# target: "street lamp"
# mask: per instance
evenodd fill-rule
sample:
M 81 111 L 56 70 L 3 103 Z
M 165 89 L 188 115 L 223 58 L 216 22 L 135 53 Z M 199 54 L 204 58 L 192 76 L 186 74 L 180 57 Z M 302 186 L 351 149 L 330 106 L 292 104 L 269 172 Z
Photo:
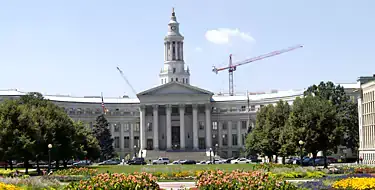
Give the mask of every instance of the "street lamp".
M 212 148 L 209 149 L 210 153 L 210 161 L 212 164 Z
M 299 140 L 299 142 L 298 142 L 300 146 L 300 157 L 301 157 L 300 162 L 301 168 L 303 165 L 303 148 L 302 150 L 304 142 L 305 141 Z
M 53 144 L 48 144 L 48 150 L 49 160 L 48 173 L 50 173 L 51 169 L 51 150 L 53 146 L 51 145 Z
M 215 165 L 215 157 L 217 156 L 218 150 L 218 144 L 215 144 L 214 154 L 214 158 L 213 162 Z
M 134 157 L 137 158 L 137 154 L 136 151 L 137 146 L 135 144 L 134 147 Z

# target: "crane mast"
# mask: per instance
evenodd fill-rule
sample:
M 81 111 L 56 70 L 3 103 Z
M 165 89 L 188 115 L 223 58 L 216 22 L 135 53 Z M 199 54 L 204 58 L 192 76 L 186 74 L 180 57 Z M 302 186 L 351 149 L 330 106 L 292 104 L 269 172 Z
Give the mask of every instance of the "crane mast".
M 134 94 L 136 95 L 137 94 L 135 90 L 128 80 L 127 79 L 122 71 L 118 66 L 117 69 L 119 72 L 121 76 L 131 89 Z
M 304 47 L 302 45 L 299 45 L 291 47 L 285 49 L 271 52 L 267 54 L 262 55 L 248 59 L 236 63 L 232 63 L 232 54 L 229 55 L 229 63 L 227 67 L 216 68 L 214 65 L 212 71 L 217 74 L 219 71 L 228 70 L 229 74 L 229 95 L 232 96 L 234 95 L 234 89 L 233 72 L 237 70 L 235 69 L 239 66 L 247 64 L 253 62 L 261 60 L 267 58 L 285 53 L 291 51 Z

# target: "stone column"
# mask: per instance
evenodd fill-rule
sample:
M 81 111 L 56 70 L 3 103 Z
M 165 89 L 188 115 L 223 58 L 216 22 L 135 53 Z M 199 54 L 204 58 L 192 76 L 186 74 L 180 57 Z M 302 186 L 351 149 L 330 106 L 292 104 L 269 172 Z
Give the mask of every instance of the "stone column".
M 130 129 L 129 133 L 130 149 L 133 153 L 134 149 L 134 144 L 135 146 L 134 139 L 134 125 L 136 124 L 130 123 L 129 126 L 130 124 L 129 129 L 130 127 L 129 131 Z
M 222 129 L 223 123 L 222 122 L 218 122 L 218 143 L 219 147 L 222 147 L 223 137 L 222 138 L 223 132 L 222 134 L 223 127 Z
M 118 125 L 120 132 L 120 138 L 119 136 L 120 140 L 119 139 L 120 146 L 119 146 L 122 153 L 124 150 L 124 136 L 123 125 L 120 123 L 116 124 Z
M 182 49 L 183 45 L 183 42 L 180 42 L 179 45 L 179 54 L 180 58 L 179 56 L 180 60 L 183 60 L 183 53 Z
M 241 121 L 238 121 L 237 124 L 237 143 L 239 147 L 242 147 L 242 135 L 241 128 L 242 130 Z
M 172 136 L 171 131 L 172 133 L 171 128 L 171 105 L 166 105 L 166 129 L 167 127 L 166 131 L 167 145 L 167 149 L 171 149 L 172 147 Z
M 196 104 L 194 104 L 192 105 L 193 109 L 192 111 L 193 115 L 193 148 L 197 150 L 199 149 L 198 140 L 198 105 Z
M 159 148 L 159 141 L 158 136 L 159 138 L 158 129 L 159 131 L 158 122 L 158 105 L 153 105 L 153 148 L 154 150 L 158 150 Z
M 146 106 L 142 105 L 141 104 L 140 111 L 140 150 L 142 150 L 146 148 L 146 124 L 145 126 L 146 120 Z
M 114 124 L 112 123 L 110 124 L 111 138 L 115 139 L 114 138 Z M 112 146 L 115 147 L 114 142 L 114 140 Z
M 185 149 L 185 119 L 184 121 L 185 113 L 185 105 L 181 104 L 183 105 L 179 105 L 180 122 L 180 147 L 181 149 Z
M 228 147 L 232 147 L 232 121 L 228 121 L 228 131 L 227 129 L 228 135 Z
M 211 105 L 212 104 L 208 103 L 205 105 L 205 109 L 206 125 L 206 137 L 205 135 L 206 139 L 206 147 L 207 149 L 212 148 L 212 131 L 211 114 Z
M 183 57 L 183 42 L 181 42 L 181 60 L 185 59 Z
M 179 58 L 179 42 L 176 41 L 175 44 L 175 50 L 176 56 L 175 57 L 177 61 Z

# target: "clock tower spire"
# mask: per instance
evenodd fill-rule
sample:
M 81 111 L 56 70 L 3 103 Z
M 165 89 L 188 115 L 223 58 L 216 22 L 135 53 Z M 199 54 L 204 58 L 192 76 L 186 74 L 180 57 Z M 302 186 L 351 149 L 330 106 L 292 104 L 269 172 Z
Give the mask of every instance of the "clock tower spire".
M 189 68 L 185 69 L 185 66 L 183 52 L 183 45 L 184 37 L 180 34 L 179 25 L 177 21 L 176 14 L 173 7 L 172 12 L 171 18 L 168 24 L 168 30 L 167 34 L 164 39 L 164 66 L 159 75 L 160 80 L 161 84 L 163 84 L 174 81 L 186 84 L 190 84 L 190 73 Z

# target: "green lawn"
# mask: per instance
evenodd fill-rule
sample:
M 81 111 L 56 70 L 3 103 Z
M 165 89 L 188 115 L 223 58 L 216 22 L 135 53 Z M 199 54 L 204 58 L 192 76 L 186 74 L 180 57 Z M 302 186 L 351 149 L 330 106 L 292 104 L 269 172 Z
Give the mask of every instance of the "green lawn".
M 219 169 L 225 171 L 230 171 L 239 169 L 242 170 L 252 170 L 253 168 L 253 164 L 216 164 L 214 165 L 145 165 L 143 166 L 137 165 L 103 166 L 92 166 L 94 167 L 91 167 L 96 169 L 101 173 L 109 172 L 114 173 L 126 173 L 143 172 L 154 173 L 159 172 L 169 174 L 175 172 L 179 172 L 184 171 L 193 172 L 201 170 L 214 170 Z

